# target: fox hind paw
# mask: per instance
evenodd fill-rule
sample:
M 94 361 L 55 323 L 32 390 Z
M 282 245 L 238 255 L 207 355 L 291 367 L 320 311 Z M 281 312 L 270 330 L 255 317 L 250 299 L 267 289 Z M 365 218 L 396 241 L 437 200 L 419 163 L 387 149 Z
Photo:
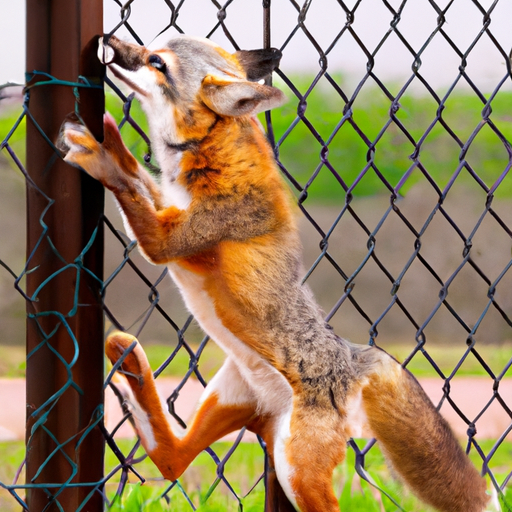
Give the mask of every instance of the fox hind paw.
M 143 350 L 136 338 L 126 333 L 117 332 L 110 335 L 107 340 L 105 350 L 107 356 L 110 360 L 112 364 L 116 364 L 119 359 L 124 355 L 124 359 L 121 365 L 120 371 L 124 376 L 134 378 L 142 388 L 145 378 L 151 375 L 151 369 Z M 131 345 L 135 342 L 136 344 L 132 349 Z M 131 348 L 131 352 L 124 354 Z

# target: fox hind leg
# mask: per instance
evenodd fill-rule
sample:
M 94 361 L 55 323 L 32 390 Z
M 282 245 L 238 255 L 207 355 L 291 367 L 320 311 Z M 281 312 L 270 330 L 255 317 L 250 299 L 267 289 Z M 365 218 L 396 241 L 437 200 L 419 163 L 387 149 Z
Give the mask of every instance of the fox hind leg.
M 156 392 L 150 368 L 142 348 L 137 342 L 132 354 L 127 355 L 122 365 L 125 376 L 121 374 L 115 381 L 125 388 L 120 390 L 131 407 L 137 426 L 137 430 L 145 447 L 154 438 L 158 442 L 148 453 L 164 476 L 171 481 L 177 478 L 200 452 L 212 443 L 227 434 L 244 426 L 258 434 L 265 440 L 269 454 L 268 478 L 266 484 L 266 502 L 280 512 L 292 512 L 296 509 L 291 505 L 279 484 L 274 467 L 273 453 L 274 439 L 274 418 L 256 414 L 256 402 L 252 393 L 243 380 L 232 360 L 228 359 L 210 382 L 204 392 L 195 416 L 184 437 L 180 439 L 175 436 L 170 429 L 163 429 L 163 434 L 154 435 L 149 419 L 162 417 L 163 413 Z M 116 333 L 108 337 L 106 350 L 108 356 L 114 364 L 136 340 L 133 336 L 123 333 Z
M 291 502 L 302 512 L 339 512 L 339 504 L 333 490 L 332 479 L 334 468 L 343 461 L 345 456 L 347 439 L 344 433 L 344 420 L 334 409 L 320 411 L 306 405 L 297 406 L 298 399 L 291 414 L 282 416 L 275 444 L 274 456 L 277 477 Z
M 194 417 L 184 436 L 180 438 L 174 434 L 168 422 L 157 392 L 151 369 L 143 349 L 134 337 L 128 334 L 117 332 L 108 337 L 106 344 L 106 354 L 114 365 L 130 346 L 136 341 L 134 349 L 125 358 L 121 366 L 125 383 L 129 388 L 121 391 L 130 405 L 135 422 L 137 431 L 148 454 L 165 478 L 172 481 L 178 478 L 200 452 L 225 435 L 242 427 L 255 420 L 256 412 L 256 404 L 250 389 L 241 380 L 232 361 L 228 360 L 206 388 Z

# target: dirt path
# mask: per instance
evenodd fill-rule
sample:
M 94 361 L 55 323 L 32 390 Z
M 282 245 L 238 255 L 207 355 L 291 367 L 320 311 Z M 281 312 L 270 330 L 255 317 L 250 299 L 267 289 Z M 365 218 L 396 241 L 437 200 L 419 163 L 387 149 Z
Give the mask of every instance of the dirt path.
M 25 381 L 21 379 L 0 379 L 0 440 L 24 440 L 25 416 Z M 472 421 L 493 396 L 492 381 L 486 378 L 457 378 L 452 381 L 450 396 L 465 415 Z M 498 439 L 510 425 L 512 421 L 496 399 L 477 422 L 478 439 Z M 180 394 L 176 404 L 176 410 L 183 419 L 189 418 L 202 391 L 202 385 L 196 381 L 189 381 Z M 109 430 L 115 426 L 122 416 L 119 404 L 109 389 L 106 396 L 106 425 Z M 447 419 L 458 436 L 462 437 L 466 436 L 467 426 L 446 400 L 440 410 Z M 437 406 L 442 396 L 442 381 L 433 377 L 419 380 L 425 390 Z M 171 378 L 159 378 L 157 383 L 161 396 L 165 397 L 170 395 L 179 381 Z M 499 392 L 504 402 L 512 408 L 512 378 L 501 382 Z M 133 430 L 127 422 L 121 428 L 117 435 L 124 437 L 133 437 Z M 255 439 L 247 434 L 245 440 Z M 512 441 L 512 433 L 507 437 Z

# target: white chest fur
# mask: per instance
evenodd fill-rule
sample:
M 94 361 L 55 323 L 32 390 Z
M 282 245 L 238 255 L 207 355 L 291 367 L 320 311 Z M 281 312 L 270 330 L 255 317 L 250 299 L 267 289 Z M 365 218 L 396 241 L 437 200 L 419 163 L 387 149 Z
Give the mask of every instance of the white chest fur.
M 236 364 L 242 377 L 257 397 L 258 407 L 261 413 L 269 413 L 275 415 L 279 415 L 290 407 L 292 395 L 291 387 L 284 377 L 255 351 L 246 345 L 224 326 L 217 314 L 212 299 L 203 288 L 203 278 L 174 264 L 170 264 L 168 268 L 170 273 L 180 290 L 187 307 L 194 316 L 202 328 L 224 351 Z
M 192 198 L 190 194 L 186 188 L 177 182 L 171 180 L 164 176 L 164 179 L 161 185 L 161 187 L 166 207 L 174 206 L 182 210 L 186 210 L 190 205 Z

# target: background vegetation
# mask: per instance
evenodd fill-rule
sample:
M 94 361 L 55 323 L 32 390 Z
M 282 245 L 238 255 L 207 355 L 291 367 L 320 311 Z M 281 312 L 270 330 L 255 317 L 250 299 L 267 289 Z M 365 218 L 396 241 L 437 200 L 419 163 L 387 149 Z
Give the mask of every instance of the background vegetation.
M 442 190 L 457 169 L 461 152 L 461 144 L 465 144 L 484 117 L 490 115 L 492 122 L 507 140 L 512 140 L 512 91 L 500 91 L 493 98 L 487 97 L 488 105 L 470 91 L 456 91 L 446 98 L 407 93 L 395 104 L 376 87 L 363 91 L 351 107 L 353 123 L 346 122 L 338 129 L 344 115 L 345 103 L 324 77 L 305 99 L 307 106 L 302 117 L 316 129 L 322 142 L 329 142 L 327 160 L 350 188 L 369 160 L 369 145 L 375 144 L 374 163 L 389 184 L 394 188 L 414 164 L 410 157 L 419 149 L 419 161 Z M 322 145 L 304 121 L 298 122 L 282 141 L 283 136 L 297 120 L 297 99 L 281 80 L 277 79 L 274 85 L 286 91 L 290 101 L 282 107 L 271 112 L 276 141 L 280 143 L 279 159 L 284 166 L 303 187 L 321 162 Z M 509 163 L 507 150 L 497 134 L 488 125 L 484 125 L 471 143 L 466 159 L 487 186 L 491 186 L 504 171 Z M 341 186 L 324 165 L 308 190 L 310 202 L 338 204 L 344 199 Z M 352 191 L 353 196 L 360 197 L 389 193 L 376 173 L 368 172 Z M 132 151 L 142 159 L 147 147 L 135 131 L 128 128 L 123 133 L 123 137 Z M 403 195 L 425 177 L 415 168 L 398 192 Z M 301 95 L 305 95 L 313 80 L 295 76 L 291 79 Z M 107 107 L 118 120 L 122 118 L 122 104 L 112 96 L 107 101 Z M 505 180 L 496 193 L 501 197 L 511 197 L 512 180 Z M 143 118 L 138 104 L 133 102 L 133 115 L 139 124 Z M 447 131 L 438 120 L 430 131 L 440 111 L 439 117 L 452 131 L 458 142 Z M 389 123 L 391 110 L 398 107 L 394 114 L 396 118 L 382 134 L 382 129 Z M 468 184 L 471 179 L 464 170 L 458 179 Z M 354 125 L 367 137 L 366 143 L 357 132 Z M 404 134 L 399 124 L 411 135 L 412 141 Z M 342 77 L 334 77 L 339 83 L 343 83 Z M 147 125 L 142 121 L 141 126 L 147 130 Z

